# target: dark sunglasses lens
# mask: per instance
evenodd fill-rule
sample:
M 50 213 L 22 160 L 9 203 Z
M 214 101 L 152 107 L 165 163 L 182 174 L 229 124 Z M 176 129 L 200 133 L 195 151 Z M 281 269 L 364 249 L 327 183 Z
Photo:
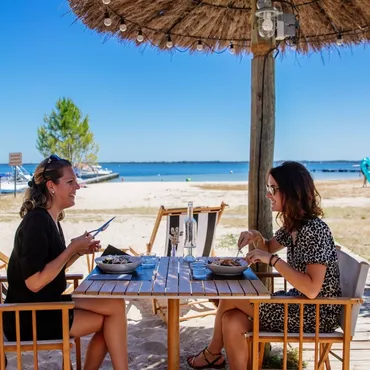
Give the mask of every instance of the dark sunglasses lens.
M 49 158 L 52 160 L 58 161 L 62 159 L 56 155 L 51 155 Z

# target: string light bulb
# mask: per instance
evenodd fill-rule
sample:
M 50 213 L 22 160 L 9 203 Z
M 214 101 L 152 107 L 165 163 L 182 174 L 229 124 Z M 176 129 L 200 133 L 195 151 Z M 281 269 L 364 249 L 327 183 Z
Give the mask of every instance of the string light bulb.
M 343 34 L 339 33 L 337 38 L 336 43 L 337 46 L 342 46 L 343 44 L 343 40 L 342 35 Z
M 231 42 L 229 48 L 229 50 L 230 54 L 234 55 L 235 53 L 235 49 L 233 43 L 234 42 Z
M 169 34 L 167 39 L 166 46 L 168 49 L 169 49 L 173 47 L 173 43 L 170 35 Z
M 139 43 L 143 42 L 144 38 L 144 37 L 141 30 L 139 30 L 136 39 Z
M 125 19 L 121 19 L 119 29 L 121 32 L 125 32 L 127 30 L 127 26 L 124 20 Z
M 108 12 L 105 13 L 104 21 L 104 25 L 107 27 L 111 26 L 112 24 L 112 19 L 110 17 Z
M 198 51 L 202 51 L 203 49 L 203 45 L 201 40 L 198 40 L 197 46 L 196 47 Z
M 111 1 L 112 0 L 102 0 L 102 3 L 105 5 L 109 5 Z

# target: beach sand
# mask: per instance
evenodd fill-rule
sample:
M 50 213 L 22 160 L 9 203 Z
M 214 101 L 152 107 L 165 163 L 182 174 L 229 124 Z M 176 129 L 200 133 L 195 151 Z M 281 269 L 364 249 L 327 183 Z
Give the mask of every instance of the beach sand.
M 152 231 L 158 208 L 162 205 L 169 207 L 185 207 L 188 201 L 192 200 L 196 206 L 214 206 L 226 202 L 228 206 L 216 233 L 216 254 L 221 255 L 233 255 L 235 251 L 235 239 L 241 231 L 247 229 L 247 183 L 168 183 L 164 182 L 122 183 L 91 184 L 77 192 L 76 206 L 66 211 L 66 217 L 62 224 L 67 242 L 87 230 L 95 229 L 111 217 L 117 216 L 107 230 L 99 235 L 103 248 L 108 244 L 121 248 L 131 246 L 139 253 L 144 252 Z M 361 188 L 362 180 L 356 181 L 334 181 L 318 182 L 318 187 L 323 196 L 323 208 L 328 210 L 327 220 L 336 236 L 334 230 L 338 230 L 339 240 L 344 245 L 354 240 L 354 233 L 350 227 L 362 227 L 363 232 L 356 236 L 358 251 L 369 249 L 370 231 L 366 217 L 370 203 L 370 188 Z M 163 321 L 151 313 L 151 300 L 132 300 L 127 302 L 129 365 L 131 370 L 152 369 L 166 369 L 167 328 Z M 194 319 L 181 323 L 181 370 L 186 368 L 186 355 L 201 351 L 212 335 L 214 315 L 198 319 Z M 15 231 L 20 220 L 17 214 L 22 198 L 19 194 L 16 200 L 2 196 L 0 200 L 0 231 L 2 236 L 1 251 L 10 256 Z M 40 352 L 40 369 L 61 369 L 61 356 L 56 352 Z M 158 255 L 162 254 L 165 237 L 165 220 L 160 226 L 153 249 Z M 69 272 L 87 273 L 86 259 L 82 257 L 71 268 Z M 23 361 L 25 369 L 32 369 L 32 354 L 24 354 Z M 16 369 L 16 359 L 14 354 L 9 354 L 9 369 Z M 196 305 L 190 310 L 182 313 L 191 314 L 204 310 L 204 306 Z M 101 369 L 112 369 L 108 355 Z M 84 356 L 84 349 L 90 338 L 82 338 Z

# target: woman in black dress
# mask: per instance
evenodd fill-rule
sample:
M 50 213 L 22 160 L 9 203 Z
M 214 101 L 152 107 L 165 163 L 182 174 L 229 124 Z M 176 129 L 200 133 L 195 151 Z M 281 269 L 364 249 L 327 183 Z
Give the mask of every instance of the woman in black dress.
M 334 297 L 341 296 L 339 268 L 335 244 L 330 230 L 326 223 L 319 218 L 323 213 L 320 207 L 320 198 L 310 174 L 304 166 L 296 162 L 284 162 L 283 164 L 270 170 L 267 179 L 267 197 L 271 202 L 272 210 L 277 212 L 282 225 L 271 240 L 266 239 L 256 230 L 242 231 L 237 247 L 242 248 L 252 242 L 256 248 L 247 254 L 247 259 L 253 263 L 260 262 L 272 265 L 294 288 L 286 292 L 275 292 L 279 296 L 305 296 L 311 299 L 318 297 Z M 212 339 L 208 346 L 197 355 L 188 358 L 188 364 L 193 368 L 223 368 L 226 363 L 220 350 L 225 347 L 230 370 L 245 370 L 248 359 L 248 351 L 244 333 L 252 330 L 253 306 L 246 300 L 221 300 L 217 311 Z M 284 331 L 284 306 L 279 304 L 260 304 L 260 330 L 280 332 Z M 326 305 L 320 307 L 320 332 L 332 332 L 339 326 L 340 305 Z M 316 324 L 315 305 L 304 305 L 304 332 L 314 332 Z M 288 332 L 299 332 L 299 305 L 288 305 Z M 280 259 L 275 252 L 287 247 L 287 263 Z
M 66 287 L 65 270 L 81 256 L 96 251 L 100 246 L 100 242 L 87 233 L 71 240 L 67 247 L 60 223 L 64 216 L 64 209 L 71 207 L 75 204 L 76 191 L 80 188 L 70 162 L 52 155 L 38 165 L 26 191 L 24 202 L 20 210 L 21 222 L 16 232 L 13 250 L 10 259 L 7 273 L 9 285 L 5 303 L 53 302 L 71 300 L 70 296 L 62 294 Z M 128 370 L 127 347 L 127 326 L 125 310 L 125 303 L 121 300 L 81 299 L 75 299 L 75 309 L 70 311 L 70 337 L 80 337 L 94 333 L 86 352 L 84 370 L 98 369 L 109 351 L 114 370 Z M 37 337 L 41 340 L 62 339 L 62 320 L 60 311 L 40 311 L 37 315 Z M 20 319 L 22 340 L 32 340 L 32 320 L 30 312 L 22 312 Z M 6 312 L 4 316 L 4 333 L 8 340 L 15 341 L 15 321 L 14 312 Z

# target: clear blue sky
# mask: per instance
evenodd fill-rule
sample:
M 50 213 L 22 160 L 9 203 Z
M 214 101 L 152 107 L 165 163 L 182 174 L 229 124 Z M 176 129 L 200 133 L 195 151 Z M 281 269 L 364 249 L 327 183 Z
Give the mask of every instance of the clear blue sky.
M 50 113 L 59 97 L 70 97 L 89 118 L 91 128 L 100 147 L 99 161 L 249 160 L 250 102 L 250 57 L 236 57 L 229 54 L 215 55 L 161 52 L 149 46 L 139 48 L 130 44 L 121 44 L 112 39 L 104 43 L 102 37 L 88 29 L 80 22 L 73 23 L 74 14 L 63 15 L 69 10 L 67 0 L 27 1 L 0 1 L 1 24 L 0 63 L 0 118 L 1 130 L 0 163 L 8 162 L 8 152 L 22 151 L 24 162 L 37 162 L 42 158 L 35 148 L 37 128 L 42 124 L 44 115 Z M 341 49 L 341 54 L 325 52 L 308 56 L 295 56 L 293 52 L 276 60 L 276 133 L 275 158 L 320 160 L 339 159 L 359 159 L 370 154 L 370 47 L 359 46 L 351 49 Z

